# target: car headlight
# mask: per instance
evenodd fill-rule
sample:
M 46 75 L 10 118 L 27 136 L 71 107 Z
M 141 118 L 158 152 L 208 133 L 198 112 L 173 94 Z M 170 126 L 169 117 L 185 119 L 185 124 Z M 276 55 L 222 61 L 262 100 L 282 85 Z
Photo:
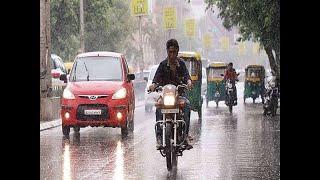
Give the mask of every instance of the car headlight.
M 68 89 L 65 89 L 63 92 L 63 98 L 66 99 L 75 99 L 75 97 L 73 93 Z
M 115 93 L 114 94 L 112 97 L 112 99 L 122 99 L 126 97 L 127 92 L 125 88 L 122 88 Z
M 164 105 L 167 106 L 173 106 L 175 103 L 175 97 L 172 95 L 165 95 L 164 98 Z

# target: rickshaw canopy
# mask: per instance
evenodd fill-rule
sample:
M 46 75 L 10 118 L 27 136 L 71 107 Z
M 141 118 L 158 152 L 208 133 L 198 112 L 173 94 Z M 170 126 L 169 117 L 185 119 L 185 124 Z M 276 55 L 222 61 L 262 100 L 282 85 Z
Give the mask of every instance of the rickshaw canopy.
M 201 61 L 201 57 L 200 53 L 196 52 L 188 51 L 182 51 L 178 53 L 178 56 L 181 57 L 185 57 L 190 58 L 194 57 L 196 60 Z

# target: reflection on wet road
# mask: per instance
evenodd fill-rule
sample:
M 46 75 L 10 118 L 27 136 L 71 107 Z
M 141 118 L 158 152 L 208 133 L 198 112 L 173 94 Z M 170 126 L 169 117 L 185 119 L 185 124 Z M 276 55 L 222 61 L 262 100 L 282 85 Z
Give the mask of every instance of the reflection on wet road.
M 194 148 L 189 151 L 184 151 L 183 157 L 179 157 L 177 172 L 167 172 L 165 160 L 155 148 L 154 122 L 155 117 L 154 113 L 148 114 L 144 112 L 144 107 L 136 108 L 135 117 L 135 132 L 125 139 L 121 137 L 120 129 L 114 128 L 87 128 L 81 129 L 80 134 L 76 134 L 71 131 L 69 139 L 64 139 L 60 127 L 41 132 L 40 167 L 40 179 L 140 179 L 263 179 L 280 179 L 280 117 L 263 117 L 261 103 L 253 104 L 248 99 L 246 104 L 240 103 L 234 108 L 234 114 L 229 114 L 227 107 L 221 102 L 218 108 L 214 107 L 214 102 L 210 103 L 208 108 L 203 107 L 203 120 L 199 123 L 196 113 L 192 113 L 190 129 L 190 133 L 194 138 L 193 143 Z

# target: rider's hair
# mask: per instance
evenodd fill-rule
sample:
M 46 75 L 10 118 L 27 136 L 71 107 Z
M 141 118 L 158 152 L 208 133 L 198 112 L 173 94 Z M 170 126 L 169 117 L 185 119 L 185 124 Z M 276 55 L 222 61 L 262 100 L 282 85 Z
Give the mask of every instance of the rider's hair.
M 227 65 L 232 66 L 233 66 L 233 63 L 231 62 Z
M 172 46 L 173 46 L 179 50 L 179 45 L 177 40 L 175 39 L 171 39 L 167 41 L 166 46 L 167 50 Z

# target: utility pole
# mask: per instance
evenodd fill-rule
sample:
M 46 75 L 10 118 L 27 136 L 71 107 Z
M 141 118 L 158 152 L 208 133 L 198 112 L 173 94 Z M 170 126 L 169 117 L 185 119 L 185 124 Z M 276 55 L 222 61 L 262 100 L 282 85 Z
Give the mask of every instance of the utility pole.
M 50 52 L 51 47 L 50 24 L 50 0 L 41 0 L 40 3 L 40 94 L 41 98 L 46 98 L 51 96 L 52 83 L 51 80 L 51 50 Z
M 83 7 L 83 0 L 80 0 L 80 46 L 82 54 L 84 51 L 85 53 L 85 49 L 84 36 L 84 22 Z
M 144 59 L 142 45 L 142 41 L 141 26 L 141 21 L 142 17 L 141 15 L 137 17 L 139 17 L 139 52 L 141 55 L 141 63 L 140 68 L 141 72 L 143 72 L 144 66 Z

